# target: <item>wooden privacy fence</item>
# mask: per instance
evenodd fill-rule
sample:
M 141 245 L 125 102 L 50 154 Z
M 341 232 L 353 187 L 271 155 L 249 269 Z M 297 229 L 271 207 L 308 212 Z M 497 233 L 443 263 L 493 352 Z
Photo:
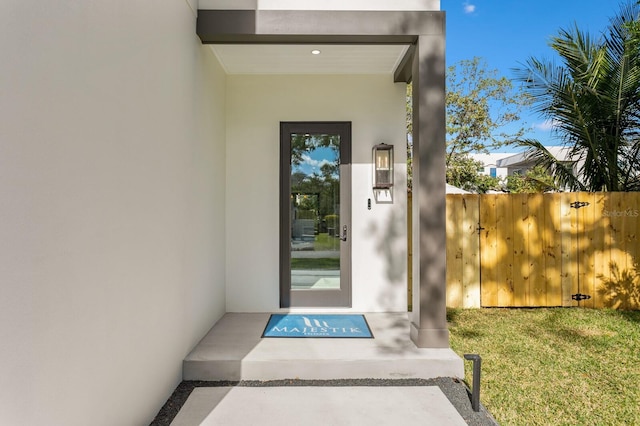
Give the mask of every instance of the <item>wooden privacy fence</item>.
M 606 307 L 625 309 L 640 309 L 640 193 L 557 193 L 551 194 L 447 194 L 447 307 L 540 307 L 563 306 Z

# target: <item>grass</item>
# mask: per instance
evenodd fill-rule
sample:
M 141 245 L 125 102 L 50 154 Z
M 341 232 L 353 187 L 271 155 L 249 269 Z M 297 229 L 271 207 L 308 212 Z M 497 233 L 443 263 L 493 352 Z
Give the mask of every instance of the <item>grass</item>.
M 501 425 L 640 425 L 640 312 L 630 312 L 573 308 L 553 308 L 549 309 L 448 309 L 448 317 L 452 348 L 461 356 L 465 353 L 479 353 L 482 359 L 481 401 Z M 471 385 L 471 362 L 465 362 L 466 380 Z
M 340 243 L 341 243 L 340 239 L 334 236 L 330 236 L 325 233 L 319 233 L 315 238 L 314 249 L 318 251 L 329 250 L 340 250 Z
M 291 258 L 291 270 L 340 270 L 340 258 Z
M 340 258 L 291 258 L 291 270 L 340 270 Z M 314 251 L 335 251 L 340 249 L 340 239 L 334 236 L 330 236 L 325 233 L 321 233 L 315 236 L 314 247 Z

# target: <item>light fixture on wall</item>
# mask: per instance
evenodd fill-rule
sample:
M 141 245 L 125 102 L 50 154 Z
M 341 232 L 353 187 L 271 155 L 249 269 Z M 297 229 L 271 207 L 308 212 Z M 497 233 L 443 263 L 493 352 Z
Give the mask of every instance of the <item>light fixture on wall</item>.
M 373 185 L 373 189 L 390 189 L 393 185 L 393 166 L 394 162 L 393 145 L 383 143 L 373 146 L 373 164 L 374 168 Z

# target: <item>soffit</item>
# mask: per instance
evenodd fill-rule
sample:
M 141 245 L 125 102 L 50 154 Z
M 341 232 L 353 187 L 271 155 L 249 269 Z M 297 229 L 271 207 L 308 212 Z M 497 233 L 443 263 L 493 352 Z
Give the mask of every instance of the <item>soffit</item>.
M 224 45 L 210 45 L 223 67 L 228 74 L 392 74 L 408 49 L 408 45 L 346 45 L 342 44 L 322 45 L 299 44 L 289 45 L 280 45 L 222 44 Z M 310 52 L 315 49 L 320 50 L 320 55 L 314 55 Z

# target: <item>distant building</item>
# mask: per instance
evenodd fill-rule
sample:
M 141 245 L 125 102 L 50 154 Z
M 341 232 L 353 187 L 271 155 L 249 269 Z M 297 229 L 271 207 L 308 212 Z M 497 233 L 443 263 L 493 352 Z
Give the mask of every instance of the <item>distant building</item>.
M 522 175 L 532 168 L 536 166 L 536 161 L 524 152 L 522 153 L 512 154 L 497 161 L 497 167 L 506 170 L 506 175 Z M 576 158 L 572 159 L 569 154 L 569 148 L 560 146 L 549 146 L 547 148 L 552 155 L 561 162 L 564 166 L 573 170 L 574 174 L 577 173 L 578 162 Z
M 499 161 L 514 155 L 513 153 L 490 153 L 488 154 L 472 154 L 470 155 L 473 159 L 482 163 L 483 167 L 479 172 L 484 175 L 487 175 L 493 177 L 503 178 L 507 176 L 507 169 L 499 165 Z
M 518 153 L 501 153 L 479 154 L 471 154 L 472 158 L 483 163 L 483 168 L 480 173 L 494 177 L 506 177 L 511 175 L 524 174 L 536 165 L 536 161 L 524 152 Z M 575 174 L 578 170 L 579 160 L 570 158 L 568 148 L 560 146 L 548 146 L 547 148 L 555 158 L 559 160 L 567 167 L 571 167 Z

